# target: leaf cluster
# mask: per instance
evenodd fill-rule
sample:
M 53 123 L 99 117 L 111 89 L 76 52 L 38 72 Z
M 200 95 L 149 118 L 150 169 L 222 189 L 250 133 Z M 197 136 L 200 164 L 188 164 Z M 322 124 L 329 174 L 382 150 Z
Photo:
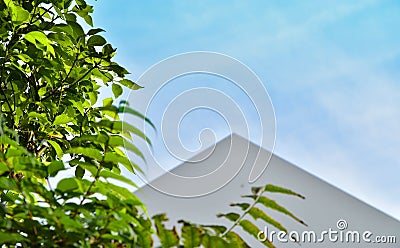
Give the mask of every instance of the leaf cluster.
M 301 224 L 306 225 L 305 223 L 280 204 L 265 195 L 265 193 L 277 193 L 296 196 L 304 200 L 304 197 L 288 189 L 269 184 L 262 187 L 252 187 L 252 194 L 243 196 L 244 199 L 251 199 L 251 202 L 233 203 L 230 205 L 233 207 L 238 207 L 239 211 L 226 213 L 217 215 L 217 217 L 226 219 L 232 223 L 230 226 L 218 225 L 204 225 L 194 224 L 184 220 L 179 221 L 182 226 L 179 234 L 175 227 L 168 229 L 163 222 L 169 221 L 164 213 L 153 217 L 157 232 L 157 236 L 163 248 L 182 246 L 186 248 L 202 247 L 211 248 L 241 248 L 250 247 L 243 239 L 236 230 L 239 227 L 246 233 L 258 240 L 258 236 L 261 231 L 258 226 L 253 223 L 257 220 L 262 220 L 266 225 L 270 225 L 283 232 L 288 233 L 287 229 L 280 223 L 266 213 L 267 209 L 273 210 L 290 217 Z M 264 241 L 259 241 L 265 246 L 271 248 L 276 247 L 267 239 Z M 151 247 L 145 245 L 142 247 Z
M 136 196 L 117 181 L 135 186 L 135 184 L 121 174 L 121 165 L 133 173 L 140 171 L 139 167 L 125 156 L 124 150 L 131 150 L 139 156 L 144 157 L 132 142 L 134 137 L 142 138 L 149 142 L 148 138 L 137 128 L 120 120 L 120 114 L 132 114 L 149 122 L 146 118 L 129 107 L 125 101 L 118 105 L 113 103 L 123 92 L 123 88 L 137 89 L 142 88 L 127 78 L 128 71 L 112 60 L 117 50 L 101 36 L 102 29 L 94 28 L 84 31 L 81 19 L 92 27 L 92 7 L 82 0 L 70 1 L 22 1 L 0 0 L 0 7 L 0 123 L 0 215 L 0 243 L 12 246 L 34 247 L 38 246 L 55 247 L 87 247 L 91 246 L 110 247 L 133 244 L 137 242 L 145 211 L 144 206 Z M 112 85 L 113 97 L 104 100 L 102 105 L 97 102 L 100 87 Z M 61 180 L 53 180 L 57 175 L 62 176 Z M 50 185 L 55 181 L 58 185 Z

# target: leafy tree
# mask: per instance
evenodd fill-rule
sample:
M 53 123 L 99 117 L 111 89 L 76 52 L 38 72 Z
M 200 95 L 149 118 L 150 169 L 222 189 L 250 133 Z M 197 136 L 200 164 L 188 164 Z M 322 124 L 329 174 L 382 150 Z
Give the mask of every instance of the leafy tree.
M 256 227 L 242 217 L 249 215 L 256 219 L 260 218 L 282 230 L 286 230 L 255 205 L 261 204 L 298 219 L 285 209 L 262 195 L 266 191 L 290 194 L 296 193 L 274 186 L 254 189 L 252 206 L 247 203 L 233 204 L 244 211 L 241 215 L 230 213 L 221 216 L 233 221 L 232 228 L 196 225 L 182 220 L 180 235 L 175 229 L 169 230 L 164 227 L 165 215 L 159 215 L 149 218 L 141 201 L 131 192 L 114 181 L 135 185 L 121 174 L 120 165 L 134 173 L 141 170 L 133 161 L 129 161 L 124 153 L 124 149 L 130 150 L 143 158 L 142 154 L 132 142 L 135 136 L 150 142 L 143 132 L 120 119 L 120 114 L 132 114 L 152 124 L 148 119 L 128 106 L 127 102 L 114 103 L 126 87 L 136 91 L 140 86 L 125 77 L 129 72 L 113 60 L 116 50 L 101 35 L 102 29 L 96 28 L 84 30 L 81 25 L 83 21 L 93 27 L 91 15 L 93 8 L 84 0 L 0 0 L 0 184 L 0 245 L 15 247 L 152 247 L 154 235 L 158 236 L 163 247 L 173 247 L 180 244 L 187 248 L 202 245 L 206 247 L 246 247 L 245 243 L 232 229 L 237 226 L 254 235 Z M 99 88 L 103 86 L 112 86 L 113 97 L 104 99 L 102 105 L 98 103 Z M 72 170 L 75 175 L 60 179 L 56 185 L 51 184 L 57 174 Z M 271 243 L 266 242 L 266 246 L 273 247 Z

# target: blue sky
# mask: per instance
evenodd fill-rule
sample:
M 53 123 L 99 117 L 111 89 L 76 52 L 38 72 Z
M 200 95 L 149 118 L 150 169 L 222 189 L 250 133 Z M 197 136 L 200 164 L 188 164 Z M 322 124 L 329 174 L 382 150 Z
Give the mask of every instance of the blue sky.
M 202 50 L 219 52 L 234 57 L 249 66 L 263 81 L 274 105 L 277 124 L 277 134 L 275 152 L 280 156 L 393 216 L 400 219 L 400 182 L 400 160 L 398 156 L 400 149 L 400 33 L 398 29 L 400 22 L 400 3 L 396 1 L 210 1 L 135 1 L 123 0 L 90 2 L 95 6 L 94 25 L 106 29 L 105 38 L 118 49 L 117 61 L 126 67 L 132 74 L 131 79 L 135 80 L 151 66 L 161 60 L 179 53 Z M 174 93 L 172 88 L 166 95 Z M 192 137 L 182 135 L 190 141 Z

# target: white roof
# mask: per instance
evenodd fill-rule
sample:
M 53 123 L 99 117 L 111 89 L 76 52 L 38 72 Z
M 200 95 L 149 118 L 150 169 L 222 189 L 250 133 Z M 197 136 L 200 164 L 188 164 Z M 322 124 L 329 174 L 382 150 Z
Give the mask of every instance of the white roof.
M 160 192 L 147 185 L 135 192 L 146 205 L 150 214 L 166 213 L 170 220 L 171 225 L 178 225 L 177 221 L 181 219 L 200 224 L 224 224 L 229 226 L 230 222 L 215 216 L 219 213 L 226 213 L 240 210 L 229 206 L 233 202 L 245 202 L 241 195 L 249 194 L 252 186 L 261 186 L 271 184 L 291 189 L 307 198 L 304 200 L 291 196 L 270 193 L 266 196 L 275 200 L 308 224 L 308 227 L 304 226 L 287 216 L 269 209 L 265 211 L 277 220 L 290 231 L 295 231 L 301 235 L 303 231 L 314 231 L 319 237 L 322 232 L 330 229 L 339 231 L 336 224 L 340 220 L 346 220 L 347 228 L 343 230 L 344 235 L 349 231 L 358 231 L 362 236 L 367 230 L 373 234 L 368 238 L 373 239 L 378 235 L 383 236 L 387 235 L 396 237 L 397 244 L 369 244 L 367 247 L 400 247 L 400 222 L 393 218 L 307 172 L 292 164 L 278 157 L 273 155 L 267 168 L 255 183 L 249 185 L 248 180 L 254 160 L 259 171 L 263 168 L 271 154 L 267 151 L 239 136 L 232 135 L 217 143 L 215 147 L 207 149 L 195 157 L 201 158 L 208 154 L 207 158 L 199 162 L 193 163 L 186 162 L 172 170 L 172 173 L 183 176 L 200 176 L 211 172 L 222 164 L 221 180 L 225 180 L 223 175 L 240 167 L 240 156 L 245 150 L 247 155 L 243 167 L 235 177 L 227 184 L 215 192 L 199 197 L 189 198 L 175 197 Z M 366 242 L 357 243 L 331 242 L 326 235 L 324 243 L 301 243 L 301 247 L 366 247 Z M 168 181 L 168 176 L 160 176 L 151 183 L 155 185 L 179 189 L 180 185 L 172 181 Z M 235 227 L 235 231 L 239 232 L 251 247 L 264 247 L 252 237 L 242 232 L 240 227 Z M 299 244 L 278 242 L 276 235 L 273 243 L 278 247 L 299 247 Z M 186 185 L 183 191 L 202 192 L 198 185 L 191 187 Z M 256 221 L 260 228 L 264 229 L 264 222 Z M 269 225 L 268 231 L 277 230 Z

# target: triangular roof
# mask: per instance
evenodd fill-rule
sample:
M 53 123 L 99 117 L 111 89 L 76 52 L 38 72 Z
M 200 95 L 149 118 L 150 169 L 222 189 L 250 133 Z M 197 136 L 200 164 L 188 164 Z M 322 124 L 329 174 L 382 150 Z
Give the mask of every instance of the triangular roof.
M 174 197 L 160 192 L 147 185 L 138 190 L 136 194 L 146 205 L 150 214 L 166 213 L 171 223 L 176 224 L 178 220 L 182 219 L 201 224 L 224 224 L 229 226 L 230 222 L 223 219 L 216 218 L 216 214 L 231 212 L 235 209 L 228 205 L 233 202 L 244 202 L 240 195 L 249 194 L 252 186 L 260 186 L 271 184 L 291 189 L 305 196 L 305 200 L 285 195 L 271 194 L 267 196 L 274 199 L 308 224 L 308 227 L 302 225 L 290 218 L 274 211 L 267 210 L 268 214 L 280 222 L 290 231 L 297 231 L 300 235 L 302 231 L 313 231 L 319 236 L 324 231 L 337 230 L 337 222 L 344 219 L 349 226 L 343 231 L 345 235 L 347 231 L 358 231 L 361 235 L 367 231 L 372 233 L 371 238 L 381 235 L 396 236 L 397 242 L 400 242 L 400 222 L 384 213 L 279 157 L 273 154 L 267 168 L 257 181 L 252 185 L 248 183 L 250 171 L 255 160 L 259 169 L 263 167 L 271 154 L 267 151 L 239 136 L 233 135 L 222 140 L 215 145 L 198 154 L 195 158 L 208 158 L 196 163 L 184 163 L 170 171 L 176 175 L 189 176 L 199 176 L 211 172 L 224 162 L 229 166 L 221 167 L 228 171 L 230 167 L 237 168 L 236 156 L 245 150 L 247 154 L 243 167 L 235 177 L 226 185 L 213 193 L 199 197 L 191 198 Z M 362 241 L 361 243 L 330 242 L 327 235 L 324 243 L 300 243 L 305 247 L 365 247 L 366 243 Z M 151 183 L 157 185 L 169 185 L 169 187 L 180 187 L 174 182 L 169 181 L 165 175 L 157 178 Z M 253 247 L 263 247 L 255 239 L 244 233 L 243 237 Z M 274 244 L 278 247 L 300 247 L 296 243 L 281 243 L 275 240 Z M 396 247 L 396 244 L 368 244 L 368 247 Z M 262 230 L 265 223 L 257 221 Z M 192 190 L 196 192 L 198 186 L 193 186 Z M 277 230 L 269 226 L 268 230 Z M 239 226 L 235 228 L 242 233 Z

